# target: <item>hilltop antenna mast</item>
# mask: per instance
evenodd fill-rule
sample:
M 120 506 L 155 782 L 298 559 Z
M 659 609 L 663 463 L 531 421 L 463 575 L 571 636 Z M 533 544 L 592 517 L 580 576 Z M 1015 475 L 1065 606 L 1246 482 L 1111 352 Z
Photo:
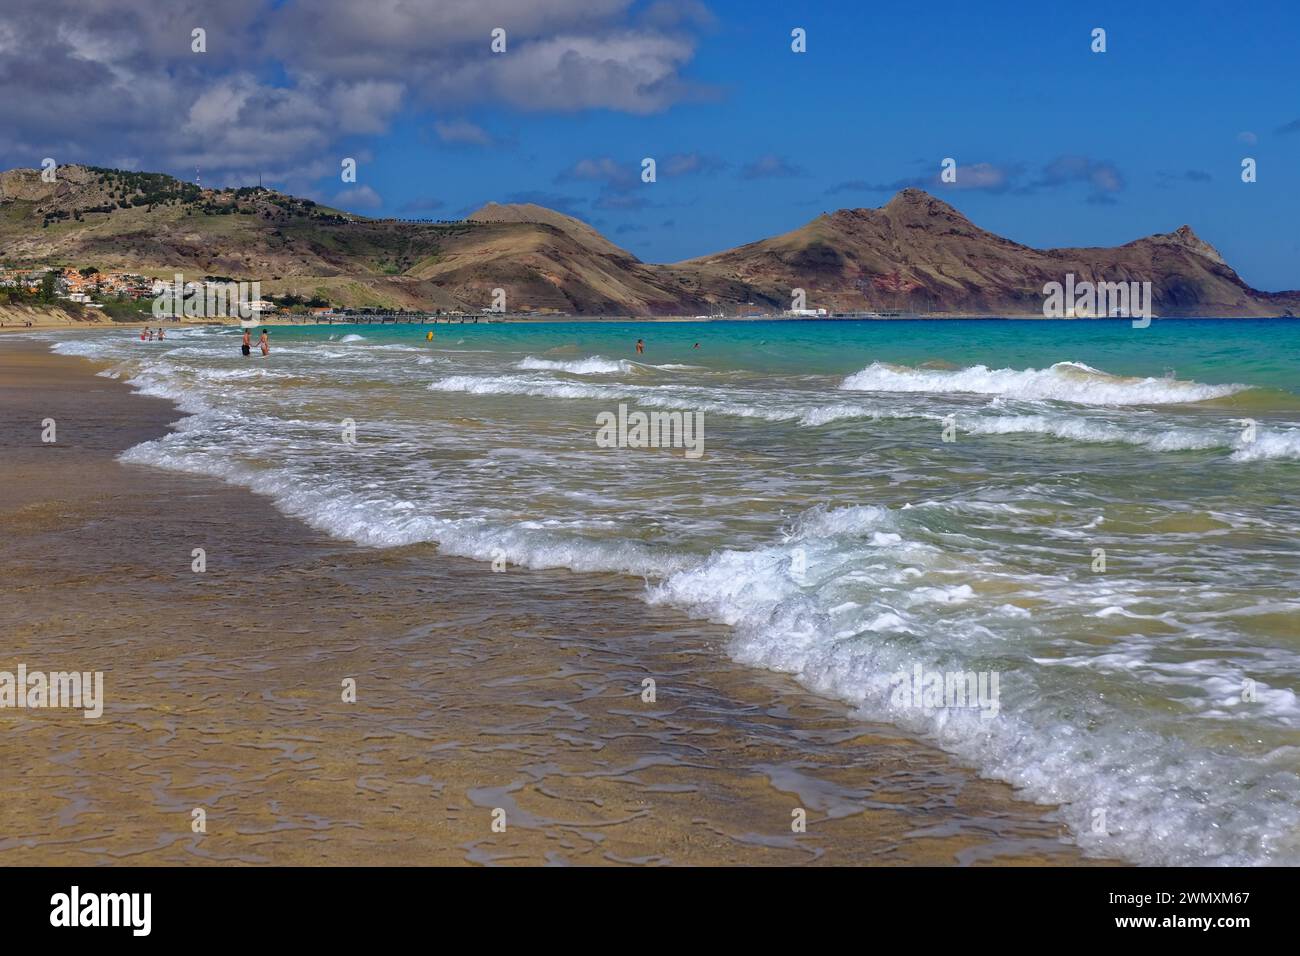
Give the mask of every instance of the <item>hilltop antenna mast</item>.
M 200 167 L 196 164 L 196 174 L 195 183 L 196 187 L 201 188 L 201 182 Z

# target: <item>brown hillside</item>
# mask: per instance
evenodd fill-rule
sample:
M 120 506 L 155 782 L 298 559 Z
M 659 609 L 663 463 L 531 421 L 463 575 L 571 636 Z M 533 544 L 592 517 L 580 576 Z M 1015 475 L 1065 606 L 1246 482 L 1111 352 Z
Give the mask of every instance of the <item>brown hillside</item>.
M 1044 285 L 1073 272 L 1077 281 L 1151 281 L 1156 314 L 1239 316 L 1300 314 L 1300 292 L 1266 293 L 1248 287 L 1215 249 L 1185 227 L 1113 248 L 1033 249 L 977 227 L 951 206 L 917 189 L 904 190 L 879 209 L 845 209 L 820 216 L 796 231 L 672 265 L 645 264 L 578 219 L 538 206 L 488 204 L 463 221 L 444 223 L 367 219 L 268 189 L 211 190 L 158 174 L 65 165 L 54 183 L 43 182 L 37 169 L 0 172 L 0 260 L 12 265 L 61 264 L 169 275 L 174 272 L 261 280 L 265 294 L 321 295 L 337 305 L 476 309 L 491 305 L 493 289 L 504 289 L 509 310 L 550 310 L 580 314 L 695 314 L 790 307 L 792 289 L 805 289 L 808 305 L 837 311 L 894 309 L 919 313 L 1041 315 Z

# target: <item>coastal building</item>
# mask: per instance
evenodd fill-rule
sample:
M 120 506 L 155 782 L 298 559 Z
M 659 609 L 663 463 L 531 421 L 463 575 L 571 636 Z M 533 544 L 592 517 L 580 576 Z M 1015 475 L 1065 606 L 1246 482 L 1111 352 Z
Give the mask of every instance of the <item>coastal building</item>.
M 143 275 L 121 272 L 102 273 L 96 270 L 83 274 L 79 268 L 57 267 L 52 268 L 34 267 L 30 268 L 0 268 L 0 288 L 37 290 L 47 274 L 54 272 L 56 293 L 67 297 L 86 296 L 73 301 L 88 301 L 90 297 L 123 297 L 136 299 L 153 295 L 153 280 Z

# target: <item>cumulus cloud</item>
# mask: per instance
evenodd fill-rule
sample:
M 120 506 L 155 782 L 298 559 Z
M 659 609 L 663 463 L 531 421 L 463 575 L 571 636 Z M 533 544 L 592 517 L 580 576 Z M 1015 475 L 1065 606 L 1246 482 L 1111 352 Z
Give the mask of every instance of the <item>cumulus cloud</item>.
M 596 182 L 615 192 L 627 192 L 641 183 L 641 163 L 620 162 L 610 157 L 582 158 L 568 168 L 560 172 L 555 179 L 556 183 L 573 182 Z
M 1022 164 L 998 164 L 987 162 L 957 165 L 956 182 L 943 182 L 939 170 L 886 183 L 875 183 L 865 180 L 851 180 L 832 185 L 826 192 L 831 195 L 858 192 L 895 192 L 907 188 L 919 188 L 937 192 L 947 190 L 964 190 L 1024 195 L 1082 185 L 1089 189 L 1084 201 L 1095 204 L 1109 204 L 1115 202 L 1115 196 L 1125 189 L 1125 180 L 1117 166 L 1110 162 L 1077 155 L 1058 156 L 1041 167 L 1031 179 L 1026 180 L 1027 168 Z M 1195 170 L 1188 170 L 1185 178 L 1196 182 L 1209 175 Z
M 1090 201 L 1103 200 L 1123 190 L 1125 186 L 1124 179 L 1116 166 L 1110 162 L 1093 160 L 1087 157 L 1078 155 L 1065 155 L 1057 158 L 1045 166 L 1039 178 L 1030 186 L 1049 188 L 1084 183 L 1091 188 Z
M 6 0 L 0 28 L 0 101 L 0 164 L 34 166 L 47 154 L 63 162 L 110 162 L 114 156 L 146 157 L 146 167 L 179 172 L 201 164 L 206 182 L 255 182 L 259 174 L 288 188 L 301 187 L 336 168 L 347 138 L 385 133 L 402 110 L 461 110 L 478 104 L 566 112 L 600 108 L 644 115 L 708 93 L 681 75 L 695 53 L 696 33 L 710 18 L 695 0 L 667 0 L 643 9 L 629 0 L 447 0 L 420 5 L 405 0 L 225 0 L 220 5 L 200 0 Z M 467 120 L 447 120 L 434 127 L 443 141 L 486 145 L 491 136 Z M 507 30 L 507 54 L 492 54 L 489 35 L 497 27 Z M 206 52 L 191 51 L 191 31 L 198 25 L 206 31 Z
M 1005 165 L 986 162 L 957 165 L 955 182 L 943 182 L 941 169 L 928 174 L 904 178 L 887 183 L 873 183 L 862 180 L 853 180 L 835 184 L 827 190 L 828 194 L 865 191 L 872 192 L 896 192 L 906 188 L 918 188 L 932 191 L 945 190 L 964 190 L 1003 193 L 1015 188 L 1018 179 L 1024 171 L 1024 167 L 1018 164 Z
M 666 157 L 663 162 L 659 164 L 659 170 L 669 176 L 678 177 L 699 174 L 708 174 L 720 171 L 728 167 L 726 162 L 711 156 L 697 152 L 678 154 L 672 154 Z
M 985 162 L 981 162 L 958 168 L 956 181 L 949 185 L 959 189 L 971 189 L 998 192 L 1009 188 L 1011 180 L 1017 171 L 1016 167 L 1007 167 Z
M 521 110 L 571 112 L 590 109 L 609 109 L 636 114 L 660 112 L 679 100 L 694 98 L 695 91 L 678 73 L 694 54 L 694 43 L 682 37 L 636 31 L 594 36 L 571 35 L 535 40 L 502 57 L 472 56 L 429 75 L 420 90 L 433 102 L 472 102 L 495 98 Z
M 642 160 L 622 161 L 606 156 L 581 159 L 560 172 L 555 178 L 556 183 L 595 183 L 601 185 L 601 193 L 596 203 L 599 208 L 614 209 L 628 209 L 643 208 L 651 203 L 643 197 L 632 198 L 629 194 L 646 185 L 642 180 L 643 169 Z M 656 181 L 712 173 L 727 167 L 725 162 L 699 152 L 669 154 L 656 160 Z
M 337 208 L 347 210 L 364 209 L 377 209 L 382 207 L 384 203 L 382 197 L 374 189 L 367 185 L 360 185 L 340 192 L 333 198 L 331 205 Z
M 697 92 L 678 72 L 696 52 L 692 32 L 700 18 L 687 15 L 634 17 L 631 0 L 442 0 L 435 4 L 415 4 L 402 0 L 316 0 L 310 3 L 288 3 L 271 21 L 270 46 L 296 51 L 285 56 L 304 70 L 340 77 L 399 79 L 422 101 L 441 106 L 500 101 L 521 109 L 570 111 L 602 107 L 640 114 L 656 112 Z M 492 30 L 505 30 L 506 53 L 494 54 L 490 47 Z

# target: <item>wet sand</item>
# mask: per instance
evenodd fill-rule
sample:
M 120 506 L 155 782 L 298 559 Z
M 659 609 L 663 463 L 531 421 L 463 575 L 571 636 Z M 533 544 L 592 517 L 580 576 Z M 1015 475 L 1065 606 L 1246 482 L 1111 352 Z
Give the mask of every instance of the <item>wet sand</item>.
M 189 319 L 163 322 L 152 318 L 126 321 L 115 321 L 106 315 L 89 310 L 80 317 L 74 317 L 59 309 L 9 305 L 0 307 L 0 334 L 9 333 L 19 334 L 37 331 L 106 331 L 139 330 L 147 328 L 162 328 L 169 330 L 208 325 L 238 325 L 238 318 Z
M 216 481 L 117 463 L 117 452 L 164 433 L 179 414 L 169 402 L 138 396 L 85 360 L 51 355 L 44 346 L 7 337 L 0 344 L 0 613 L 0 669 L 104 671 L 106 702 L 100 720 L 66 710 L 0 710 L 0 864 L 883 864 L 1078 864 L 1084 861 L 1051 809 L 1017 800 L 1009 786 L 980 779 L 937 750 L 896 729 L 850 719 L 844 706 L 812 695 L 785 676 L 743 668 L 726 659 L 727 631 L 638 601 L 639 582 L 619 577 L 507 569 L 441 556 L 432 545 L 373 551 L 330 539 L 278 513 L 270 501 Z M 44 418 L 56 419 L 57 443 L 40 442 Z M 807 833 L 792 833 L 792 811 L 806 810 Z M 191 570 L 194 548 L 206 550 L 206 572 Z M 194 809 L 206 812 L 206 834 L 191 830 Z M 346 678 L 356 680 L 356 703 L 341 700 Z M 656 702 L 641 700 L 646 677 L 656 681 Z M 493 831 L 494 811 L 504 811 L 505 832 Z

